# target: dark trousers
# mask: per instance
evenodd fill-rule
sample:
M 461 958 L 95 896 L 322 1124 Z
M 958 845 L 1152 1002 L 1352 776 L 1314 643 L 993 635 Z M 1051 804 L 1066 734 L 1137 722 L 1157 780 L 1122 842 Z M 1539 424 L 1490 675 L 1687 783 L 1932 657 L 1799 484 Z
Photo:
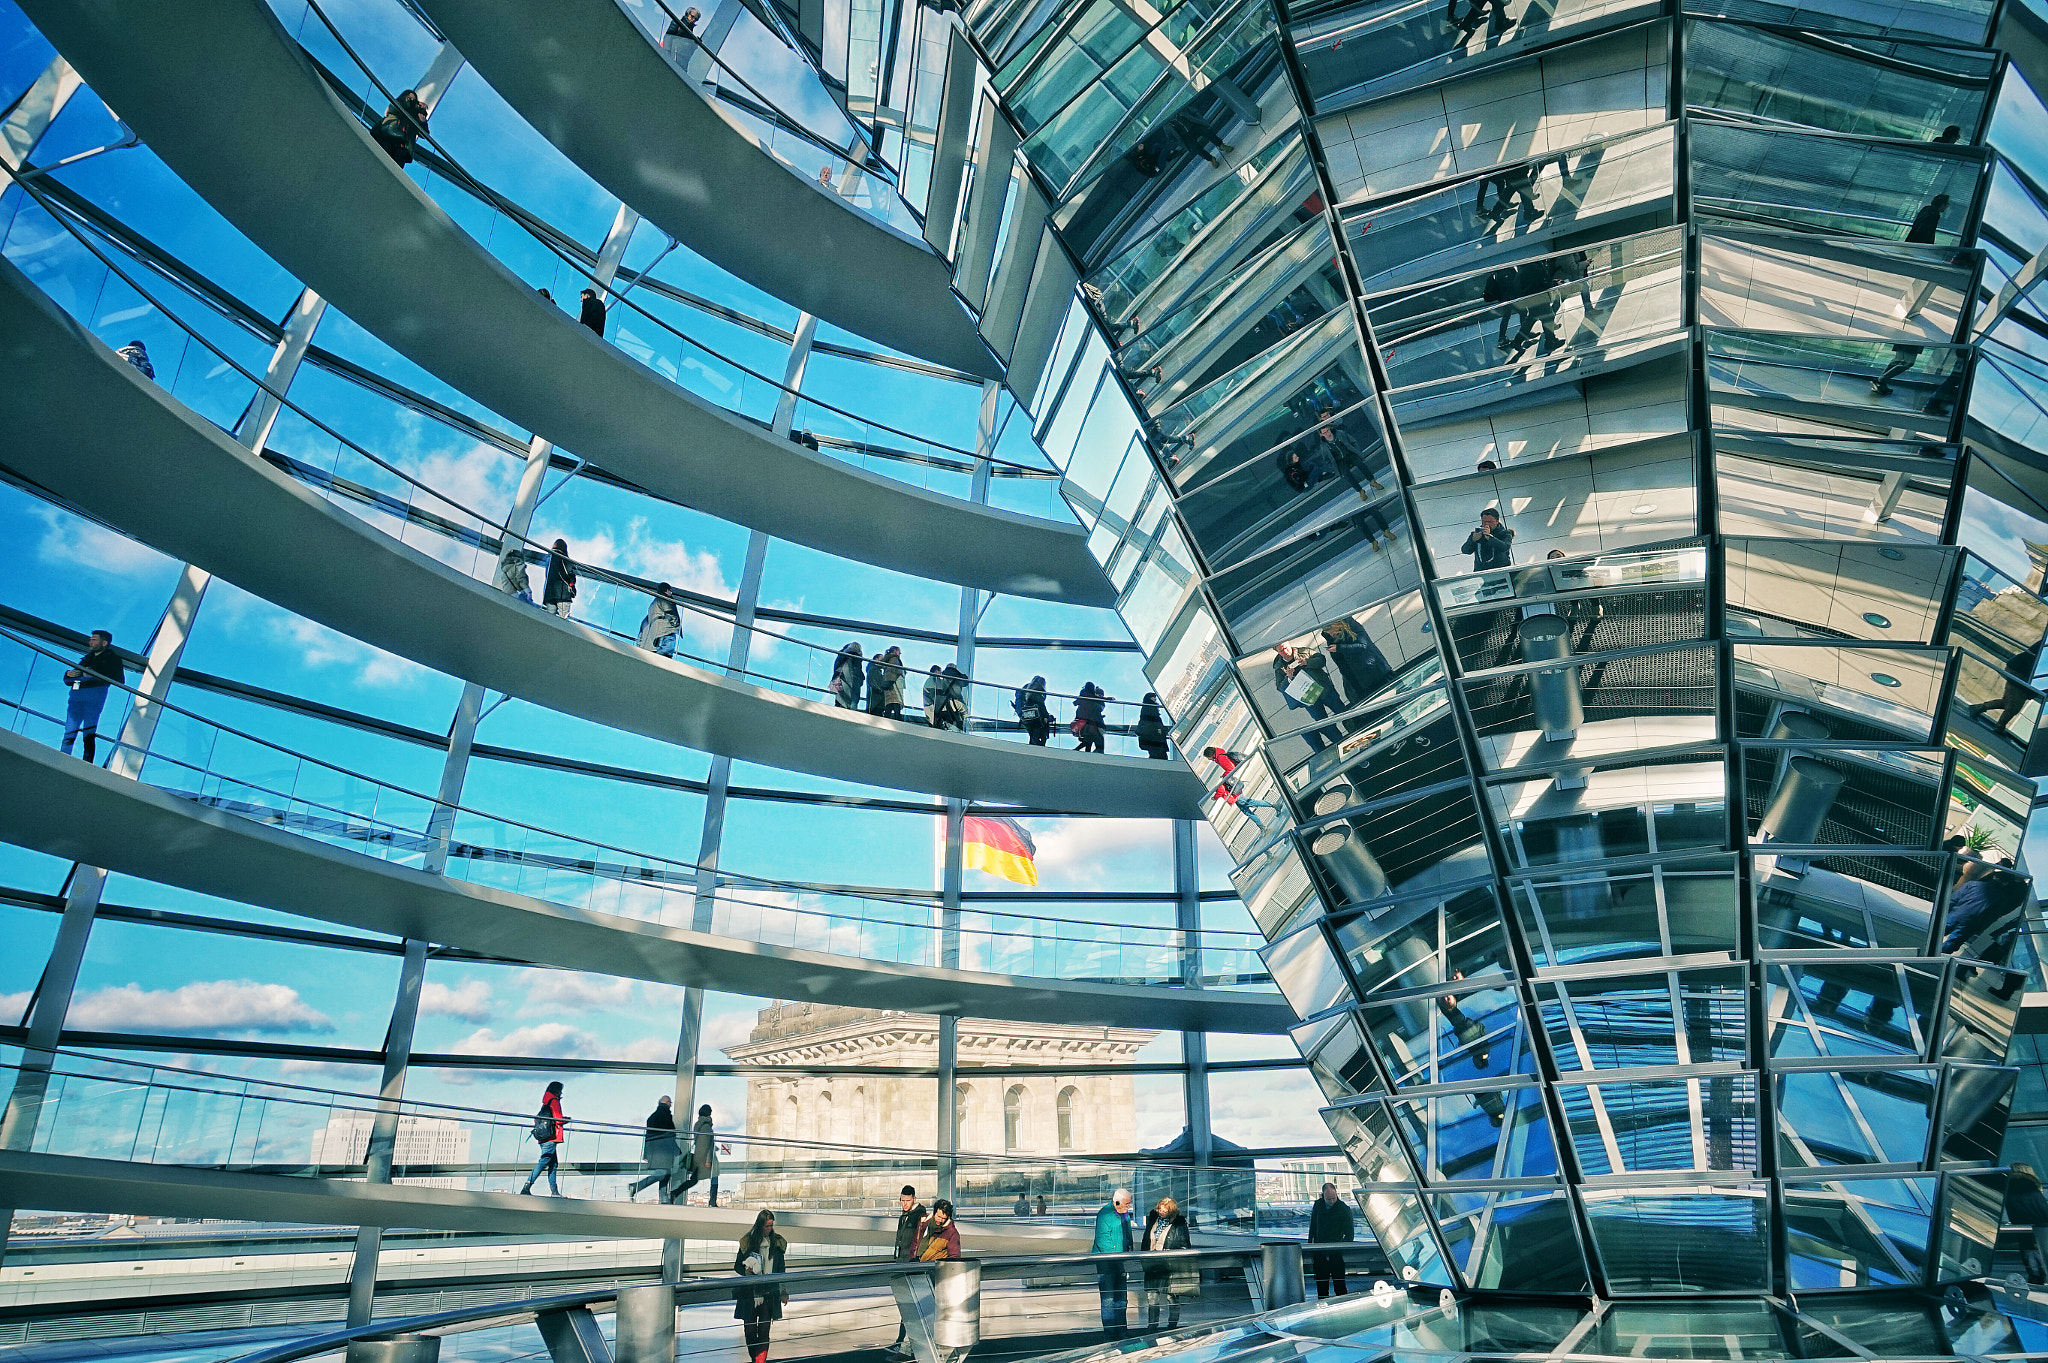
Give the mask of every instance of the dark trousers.
M 1334 1294 L 1339 1296 L 1348 1295 L 1344 1257 L 1341 1252 L 1319 1251 L 1311 1255 L 1311 1268 L 1315 1278 L 1318 1298 L 1327 1298 L 1332 1295 L 1332 1286 L 1334 1282 Z
M 82 738 L 84 761 L 96 762 L 97 725 L 103 711 L 110 688 L 105 686 L 71 688 L 67 693 L 66 718 L 59 751 L 66 754 L 72 753 L 74 743 Z
M 765 1354 L 769 1346 L 772 1321 L 765 1313 L 771 1308 L 764 1303 L 755 1307 L 757 1315 L 742 1322 L 747 1351 L 751 1357 L 759 1357 Z
M 1106 1331 L 1121 1331 L 1127 1327 L 1128 1287 L 1126 1266 L 1122 1263 L 1097 1265 L 1102 1328 Z

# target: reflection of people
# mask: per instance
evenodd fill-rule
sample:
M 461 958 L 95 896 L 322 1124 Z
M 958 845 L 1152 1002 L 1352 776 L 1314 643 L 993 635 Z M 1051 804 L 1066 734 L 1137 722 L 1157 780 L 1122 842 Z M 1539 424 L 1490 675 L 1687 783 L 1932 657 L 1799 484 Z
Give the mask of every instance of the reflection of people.
M 2036 1285 L 2048 1284 L 2048 1194 L 2044 1194 L 2042 1182 L 2031 1165 L 2023 1162 L 2012 1162 L 2005 1197 L 2006 1222 L 2016 1228 L 2031 1230 L 2032 1243 L 2024 1249 L 2027 1281 Z
M 1438 999 L 1439 1010 L 1452 1029 L 1458 1047 L 1470 1046 L 1485 1039 L 1487 1029 L 1484 1023 L 1465 1014 L 1459 1005 L 1457 993 L 1446 993 Z M 1483 1070 L 1490 1066 L 1490 1050 L 1481 1044 L 1471 1053 L 1474 1068 Z M 1463 980 L 1463 971 L 1453 971 L 1452 980 Z
M 1367 497 L 1365 483 L 1374 491 L 1383 491 L 1383 486 L 1350 436 L 1340 431 L 1333 425 L 1326 425 L 1317 433 L 1321 451 L 1363 500 Z
M 1966 707 L 1972 718 L 1982 718 L 1987 710 L 1997 708 L 2000 715 L 1994 726 L 1999 735 L 2008 736 L 2011 722 L 2035 695 L 2026 683 L 2031 681 L 2037 669 L 2042 646 L 2040 641 L 2030 647 L 2020 650 L 2009 659 L 2006 670 L 2009 675 L 2003 678 L 2003 694 L 1996 700 L 1991 700 Z
M 1318 724 L 1330 716 L 1328 698 L 1332 690 L 1326 658 L 1314 651 L 1297 651 L 1291 644 L 1283 643 L 1276 647 L 1271 665 L 1275 685 L 1289 709 L 1304 709 L 1311 721 Z M 1313 750 L 1320 751 L 1329 745 L 1330 737 L 1311 727 L 1304 734 Z
M 1344 616 L 1322 627 L 1321 633 L 1327 644 L 1328 655 L 1335 663 L 1344 684 L 1344 702 L 1347 707 L 1360 704 L 1391 675 L 1391 669 L 1382 652 L 1353 616 Z
M 1485 571 L 1508 566 L 1512 563 L 1511 543 L 1515 532 L 1503 524 L 1498 510 L 1489 506 L 1481 512 L 1479 526 L 1469 533 L 1459 551 L 1473 557 L 1473 571 Z
M 2000 867 L 1966 882 L 1952 896 L 1945 925 L 1947 930 L 1942 947 L 1943 952 L 1955 952 L 1971 939 L 1984 936 L 1987 929 L 2000 925 L 2023 906 L 2031 894 L 2031 880 L 2008 867 Z M 1988 951 L 1981 950 L 1974 954 L 1988 955 Z
M 1870 393 L 1875 396 L 1886 396 L 1894 391 L 1890 381 L 1913 368 L 1925 348 L 1919 345 L 1895 344 L 1892 348 L 1893 358 L 1870 384 Z
M 1542 207 L 1535 189 L 1536 180 L 1544 161 L 1534 161 L 1510 167 L 1480 179 L 1474 208 L 1483 222 L 1482 233 L 1492 233 L 1513 211 L 1522 222 L 1532 221 L 1541 216 Z M 1486 200 L 1490 188 L 1494 193 L 1494 201 L 1490 206 Z M 1519 199 L 1519 209 L 1510 208 Z
M 1279 810 L 1276 803 L 1253 799 L 1243 796 L 1238 771 L 1245 759 L 1220 747 L 1212 746 L 1204 749 L 1203 755 L 1216 763 L 1223 774 L 1213 793 L 1218 800 L 1242 811 L 1262 829 L 1266 826 L 1256 811 L 1260 809 Z
M 1936 241 L 1941 219 L 1950 203 L 1950 196 L 1944 193 L 1937 195 L 1924 206 L 1911 221 L 1904 239 L 1909 244 L 1930 244 Z
M 1447 20 L 1457 31 L 1453 43 L 1454 47 L 1464 47 L 1483 21 L 1487 24 L 1489 41 L 1505 33 L 1512 24 L 1505 0 L 1474 0 L 1471 9 L 1462 18 L 1456 14 L 1457 0 L 1449 0 L 1447 8 Z

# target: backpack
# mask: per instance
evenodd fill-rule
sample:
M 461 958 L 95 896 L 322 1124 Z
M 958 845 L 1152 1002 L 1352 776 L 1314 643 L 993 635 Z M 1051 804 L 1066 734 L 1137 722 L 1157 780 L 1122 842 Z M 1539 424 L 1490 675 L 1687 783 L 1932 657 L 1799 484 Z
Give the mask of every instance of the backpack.
M 1487 276 L 1482 297 L 1484 302 L 1495 303 L 1514 296 L 1517 273 L 1515 267 L 1503 267 L 1493 271 Z
M 554 1122 L 544 1103 L 537 1115 L 530 1133 L 531 1139 L 540 1144 L 546 1144 L 551 1141 L 554 1133 Z

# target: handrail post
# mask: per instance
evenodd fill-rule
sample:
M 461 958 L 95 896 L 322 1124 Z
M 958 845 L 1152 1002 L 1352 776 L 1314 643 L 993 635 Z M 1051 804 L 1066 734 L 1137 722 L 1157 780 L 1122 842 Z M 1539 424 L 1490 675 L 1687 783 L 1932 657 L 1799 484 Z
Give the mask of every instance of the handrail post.
M 932 1278 L 925 1272 L 912 1271 L 891 1275 L 889 1284 L 898 1308 L 904 1334 L 903 1343 L 917 1363 L 940 1363 L 937 1341 L 936 1326 L 938 1311 Z
M 616 1302 L 614 1344 L 616 1363 L 674 1363 L 677 1339 L 677 1304 L 673 1285 L 665 1283 L 619 1289 Z
M 587 1306 L 579 1305 L 562 1309 L 543 1312 L 536 1316 L 536 1323 L 549 1352 L 552 1363 L 614 1363 L 596 1319 Z

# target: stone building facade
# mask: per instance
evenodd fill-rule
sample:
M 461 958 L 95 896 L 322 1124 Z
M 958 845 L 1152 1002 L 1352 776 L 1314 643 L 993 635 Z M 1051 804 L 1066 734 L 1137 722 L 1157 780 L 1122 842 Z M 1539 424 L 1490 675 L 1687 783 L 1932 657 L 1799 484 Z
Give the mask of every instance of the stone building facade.
M 962 1158 L 957 1177 L 961 1203 L 1011 1199 L 1020 1191 L 1064 1201 L 1082 1191 L 1054 1166 L 1064 1158 L 1136 1151 L 1135 1094 L 1130 1075 L 1088 1074 L 975 1078 L 978 1067 L 1072 1063 L 1078 1069 L 1131 1064 L 1156 1032 L 1137 1029 L 964 1019 L 959 1026 L 955 1096 L 962 1154 L 1001 1157 L 994 1161 Z M 750 1204 L 786 1202 L 815 1207 L 892 1206 L 899 1187 L 908 1181 L 929 1190 L 935 1178 L 928 1153 L 937 1145 L 936 1080 L 924 1076 L 794 1074 L 749 1076 L 746 1096 L 749 1170 L 736 1194 Z M 799 1068 L 866 1067 L 934 1070 L 939 1062 L 937 1016 L 780 1001 L 761 1011 L 747 1041 L 723 1052 L 737 1064 Z M 858 1160 L 862 1168 L 838 1168 L 830 1152 L 774 1146 L 777 1139 L 905 1150 L 901 1165 L 879 1165 L 871 1154 Z M 776 1173 L 757 1166 L 779 1162 L 792 1172 Z

